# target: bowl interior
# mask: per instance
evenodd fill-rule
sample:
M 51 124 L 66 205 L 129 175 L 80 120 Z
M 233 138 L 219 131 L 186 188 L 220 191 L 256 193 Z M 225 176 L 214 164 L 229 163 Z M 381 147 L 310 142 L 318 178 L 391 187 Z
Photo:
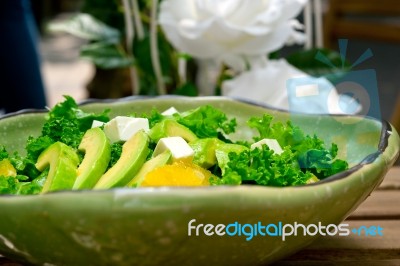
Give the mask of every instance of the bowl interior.
M 117 115 L 137 114 L 148 113 L 154 108 L 160 111 L 165 110 L 172 106 L 182 112 L 202 105 L 209 104 L 221 109 L 230 117 L 235 117 L 238 123 L 237 132 L 231 135 L 231 139 L 241 139 L 250 140 L 256 133 L 245 126 L 247 121 L 251 116 L 261 116 L 265 113 L 273 115 L 275 121 L 285 121 L 289 120 L 296 125 L 300 126 L 306 133 L 311 135 L 315 134 L 324 140 L 328 145 L 333 142 L 337 144 L 339 148 L 338 158 L 347 160 L 351 166 L 360 162 L 369 155 L 377 151 L 383 124 L 378 120 L 353 116 L 305 115 L 286 112 L 220 97 L 202 97 L 196 98 L 174 97 L 144 99 L 138 98 L 129 98 L 113 101 L 89 101 L 81 105 L 82 110 L 93 112 L 101 112 L 105 109 L 111 109 L 110 115 L 113 117 Z M 1 142 L 10 152 L 17 151 L 24 155 L 27 136 L 39 136 L 44 122 L 45 113 L 41 112 L 16 114 L 0 120 L 0 136 Z

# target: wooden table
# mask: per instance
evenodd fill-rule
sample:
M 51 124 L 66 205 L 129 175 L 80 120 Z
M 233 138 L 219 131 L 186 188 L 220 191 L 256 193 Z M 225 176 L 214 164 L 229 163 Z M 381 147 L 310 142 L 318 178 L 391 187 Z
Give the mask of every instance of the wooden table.
M 363 203 L 359 207 L 346 221 L 351 227 L 368 226 L 381 226 L 383 229 L 383 236 L 358 236 L 352 235 L 344 237 L 324 237 L 317 241 L 307 248 L 290 257 L 276 263 L 272 266 L 296 266 L 335 265 L 357 265 L 368 266 L 383 265 L 387 266 L 394 265 L 400 265 L 400 167 L 393 167 L 388 173 L 379 188 L 373 192 L 369 198 Z M 21 264 L 13 262 L 3 257 L 0 257 L 0 265 L 5 266 L 21 266 Z
M 388 266 L 393 265 L 400 266 L 400 167 L 398 166 L 390 169 L 380 187 L 373 192 L 357 209 L 345 222 L 349 224 L 351 228 L 362 226 L 381 226 L 383 229 L 383 236 L 362 236 L 352 235 L 344 237 L 324 237 L 319 239 L 310 246 L 294 255 L 274 264 L 273 266 L 299 266 L 330 265 L 349 265 L 376 266 L 383 265 Z

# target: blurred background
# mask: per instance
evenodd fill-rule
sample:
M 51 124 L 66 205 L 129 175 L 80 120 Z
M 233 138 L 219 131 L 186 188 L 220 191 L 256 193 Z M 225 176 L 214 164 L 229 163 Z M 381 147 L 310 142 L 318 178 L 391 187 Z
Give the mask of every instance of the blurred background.
M 360 64 L 357 69 L 375 69 L 377 76 L 381 113 L 383 118 L 390 121 L 400 128 L 400 1 L 396 0 L 367 1 L 355 0 L 321 0 L 323 5 L 322 13 L 323 21 L 324 46 L 338 51 L 337 40 L 343 38 L 349 39 L 347 57 L 350 62 L 355 62 L 363 52 L 370 48 L 373 53 L 373 57 Z M 71 95 L 79 102 L 89 97 L 88 86 L 92 81 L 95 73 L 95 69 L 92 63 L 79 57 L 80 48 L 86 41 L 67 33 L 55 33 L 47 30 L 49 23 L 65 20 L 80 12 L 85 2 L 84 0 L 30 0 L 35 23 L 39 32 L 39 51 L 41 62 L 41 68 L 47 103 L 49 107 L 61 100 L 63 95 Z M 294 48 L 287 48 L 288 52 Z

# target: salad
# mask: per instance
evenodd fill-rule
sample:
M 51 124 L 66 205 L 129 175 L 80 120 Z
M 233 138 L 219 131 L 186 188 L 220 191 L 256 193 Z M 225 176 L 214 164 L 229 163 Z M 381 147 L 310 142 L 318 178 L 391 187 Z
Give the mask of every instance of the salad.
M 317 136 L 306 135 L 301 129 L 290 122 L 273 122 L 274 118 L 268 114 L 258 117 L 251 117 L 247 122 L 248 128 L 259 133 L 252 141 L 233 141 L 229 135 L 235 132 L 237 125 L 235 118 L 229 118 L 220 110 L 210 105 L 206 105 L 181 113 L 173 107 L 167 110 L 153 110 L 149 113 L 139 114 L 135 113 L 109 118 L 110 110 L 105 110 L 101 113 L 90 113 L 82 111 L 72 97 L 65 96 L 65 100 L 59 103 L 49 110 L 40 136 L 27 138 L 25 155 L 10 151 L 0 144 L 0 194 L 15 194 L 19 195 L 40 194 L 58 190 L 107 189 L 118 187 L 176 186 L 253 185 L 284 187 L 303 185 L 319 181 L 348 168 L 348 162 L 337 158 L 338 146 L 333 143 L 328 145 Z

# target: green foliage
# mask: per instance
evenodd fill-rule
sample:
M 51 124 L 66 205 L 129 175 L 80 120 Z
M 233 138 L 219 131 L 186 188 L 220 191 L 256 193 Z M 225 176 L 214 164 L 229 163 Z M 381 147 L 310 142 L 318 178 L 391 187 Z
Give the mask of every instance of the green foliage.
M 111 168 L 118 160 L 121 156 L 122 152 L 122 143 L 116 142 L 111 145 L 111 155 L 108 167 L 107 169 Z
M 160 122 L 165 118 L 157 109 L 153 108 L 149 114 L 142 114 L 142 116 L 140 117 L 147 118 L 149 122 L 149 127 L 151 128 L 155 125 Z
M 150 38 L 146 30 L 144 39 L 140 40 L 136 40 L 133 45 L 133 49 L 137 63 L 137 65 L 142 73 L 142 74 L 151 75 L 155 79 L 154 69 L 152 63 L 151 59 Z M 159 57 L 161 68 L 162 73 L 167 76 L 171 76 L 175 69 L 173 69 L 174 65 L 171 59 L 173 55 L 173 49 L 168 42 L 161 33 L 158 33 L 157 42 Z
M 53 23 L 49 25 L 49 30 L 55 32 L 66 32 L 70 34 L 81 38 L 86 40 L 93 41 L 101 41 L 105 43 L 114 44 L 119 43 L 121 36 L 120 31 L 114 28 L 107 25 L 101 21 L 86 13 L 82 13 L 75 16 L 64 22 Z
M 223 134 L 229 134 L 234 132 L 236 127 L 236 119 L 228 119 L 225 113 L 218 109 L 210 105 L 206 105 L 181 113 L 176 113 L 168 119 L 174 119 L 180 124 L 185 126 L 191 130 L 197 137 L 202 138 L 216 137 L 220 138 L 220 139 L 224 137 Z M 143 114 L 140 116 L 149 119 L 149 124 L 151 128 L 158 123 L 166 118 L 157 110 L 153 109 L 149 114 Z
M 154 71 L 151 52 L 150 38 L 148 30 L 148 25 L 145 24 L 145 35 L 143 39 L 136 39 L 133 43 L 133 52 L 135 60 L 135 65 L 138 72 L 141 86 L 140 90 L 140 94 L 145 95 L 157 95 L 157 80 Z M 173 92 L 179 84 L 177 69 L 177 62 L 180 55 L 177 53 L 167 40 L 162 32 L 159 30 L 157 33 L 157 46 L 158 58 L 160 65 L 164 83 L 168 93 Z
M 50 122 L 58 119 L 65 118 L 69 120 L 76 120 L 77 125 L 80 131 L 84 133 L 90 128 L 91 128 L 93 120 L 99 120 L 97 121 L 107 122 L 110 120 L 108 115 L 110 111 L 109 109 L 104 110 L 103 112 L 98 114 L 94 113 L 87 113 L 80 109 L 75 101 L 72 97 L 68 96 L 64 96 L 64 101 L 59 103 L 53 107 L 50 111 L 48 115 L 48 122 Z
M 236 119 L 228 119 L 226 114 L 219 109 L 208 104 L 203 106 L 167 117 L 188 128 L 201 139 L 214 138 L 214 144 L 202 147 L 200 151 L 212 156 L 215 151 L 215 157 L 208 166 L 215 176 L 210 179 L 211 185 L 229 185 L 252 184 L 277 187 L 303 185 L 332 175 L 347 169 L 349 163 L 336 158 L 338 150 L 337 144 L 332 143 L 328 148 L 323 140 L 314 135 L 310 136 L 305 134 L 301 129 L 290 122 L 273 122 L 273 116 L 266 114 L 261 117 L 251 117 L 248 121 L 249 128 L 258 131 L 259 135 L 253 140 L 268 139 L 276 139 L 284 151 L 278 155 L 265 144 L 260 148 L 251 149 L 250 142 L 240 141 L 232 145 L 228 138 L 230 133 L 234 133 L 236 129 Z M 109 121 L 108 109 L 98 114 L 84 112 L 71 97 L 65 96 L 65 100 L 52 108 L 47 115 L 41 137 L 29 137 L 26 146 L 27 156 L 22 156 L 17 153 L 10 155 L 3 146 L 0 146 L 0 160 L 8 159 L 17 171 L 17 177 L 8 177 L 0 176 L 0 194 L 39 194 L 48 174 L 48 169 L 41 173 L 36 169 L 35 164 L 39 155 L 49 146 L 55 142 L 60 141 L 77 150 L 85 132 L 91 127 L 93 120 L 97 120 L 105 122 Z M 111 158 L 108 168 L 112 167 L 119 160 L 122 153 L 123 142 L 116 142 L 111 145 Z M 141 115 L 141 117 L 149 118 L 150 128 L 167 118 L 154 108 L 150 113 Z M 146 158 L 151 159 L 151 154 L 157 143 L 149 143 L 150 154 Z
M 0 176 L 0 194 L 7 194 L 28 195 L 39 194 L 43 186 L 36 181 L 30 182 L 20 182 L 19 178 L 21 178 L 21 176 L 14 177 L 10 176 L 8 177 Z
M 49 146 L 54 143 L 54 140 L 48 136 L 41 136 L 37 138 L 35 138 L 31 136 L 29 136 L 27 142 L 26 149 L 28 152 L 27 157 L 33 160 L 34 160 L 39 157 L 40 153 L 46 149 Z
M 20 184 L 19 182 L 18 190 L 16 194 L 21 195 L 35 195 L 40 193 L 43 187 L 43 185 L 40 185 L 36 182 L 21 182 Z
M 198 91 L 196 85 L 190 82 L 189 82 L 187 83 L 186 83 L 174 90 L 172 94 L 186 96 L 198 96 Z
M 144 36 L 140 40 L 137 35 L 132 41 L 132 55 L 126 45 L 123 7 L 119 1 L 113 0 L 86 0 L 83 5 L 81 13 L 64 22 L 51 24 L 49 28 L 52 31 L 66 32 L 75 36 L 88 40 L 88 44 L 82 46 L 80 50 L 80 57 L 90 61 L 99 68 L 106 69 L 111 69 L 132 67 L 136 68 L 140 82 L 139 94 L 144 95 L 157 95 L 157 81 L 154 70 L 151 53 L 149 31 L 149 21 L 147 16 L 149 11 L 150 5 L 150 1 L 139 1 L 139 5 L 141 13 L 141 19 L 144 30 Z M 180 56 L 166 39 L 162 31 L 158 29 L 157 36 L 157 49 L 163 80 L 168 93 L 173 93 L 183 95 L 197 95 L 197 88 L 188 84 L 182 85 L 180 83 L 177 71 L 177 61 Z
M 9 176 L 11 177 L 0 176 L 0 194 L 16 194 L 16 193 L 18 189 L 18 179 L 14 177 Z
M 337 144 L 332 144 L 331 150 L 323 149 L 311 149 L 299 153 L 299 163 L 301 167 L 309 170 L 316 176 L 321 179 L 322 179 L 340 172 L 348 168 L 348 163 L 345 161 L 337 159 L 338 160 L 334 160 L 337 154 Z
M 18 175 L 20 178 L 19 179 L 26 181 L 30 181 L 35 179 L 36 177 L 40 175 L 40 172 L 36 169 L 35 165 L 36 159 L 32 159 L 27 157 L 22 156 L 17 153 L 14 154 L 14 155 L 9 158 L 12 164 L 16 170 Z M 26 176 L 24 177 L 21 176 Z
M 128 67 L 133 65 L 133 59 L 128 56 L 122 45 L 123 38 L 121 37 L 122 33 L 118 28 L 114 28 L 104 23 L 90 14 L 86 13 L 81 13 L 64 22 L 50 24 L 49 30 L 65 32 L 89 41 L 90 43 L 81 47 L 80 54 L 81 58 L 87 59 L 92 62 L 97 66 L 104 69 L 108 69 Z M 110 5 L 113 1 L 107 1 Z M 103 17 L 103 15 L 96 14 L 100 17 Z
M 76 149 L 79 145 L 84 134 L 79 130 L 79 125 L 76 120 L 71 120 L 66 118 L 60 117 L 61 118 L 54 119 L 45 124 L 42 130 L 42 135 L 51 138 L 53 141 L 53 143 L 59 141 L 64 143 Z
M 304 134 L 302 130 L 298 127 L 291 125 L 293 124 L 289 121 L 285 123 L 279 122 L 272 124 L 273 116 L 266 114 L 261 117 L 253 117 L 249 119 L 247 123 L 249 127 L 255 129 L 259 132 L 259 136 L 254 138 L 257 141 L 266 138 L 276 139 L 281 146 L 284 147 L 288 145 L 293 146 L 301 143 L 304 139 Z
M 4 159 L 8 159 L 13 166 L 17 172 L 17 176 L 16 178 L 17 182 L 19 180 L 24 181 L 31 180 L 38 176 L 41 173 L 36 169 L 35 165 L 35 161 L 28 157 L 24 157 L 19 155 L 18 153 L 14 153 L 13 155 L 8 154 L 4 146 L 0 146 L 0 161 Z M 7 179 L 9 184 L 13 184 L 13 183 L 12 179 Z M 3 184 L 4 186 L 5 182 L 3 179 Z
M 100 42 L 99 42 L 83 46 L 80 51 L 81 58 L 86 59 L 92 62 L 100 68 L 105 69 L 125 68 L 131 66 L 135 63 L 134 62 L 133 58 L 129 57 L 123 49 L 119 45 Z
M 283 153 L 279 155 L 275 154 L 267 145 L 263 145 L 262 148 L 258 148 L 251 150 L 246 150 L 238 154 L 233 152 L 229 153 L 229 161 L 221 179 L 212 179 L 212 185 L 238 185 L 243 183 L 247 183 L 268 186 L 277 186 L 279 187 L 301 185 L 306 184 L 309 179 L 314 176 L 309 172 L 303 172 L 298 165 L 296 159 L 295 154 L 289 149 L 285 149 Z
M 5 147 L 1 145 L 0 146 L 0 161 L 4 159 L 9 157 L 9 156 L 8 152 L 7 152 Z
M 84 0 L 81 10 L 82 13 L 86 13 L 101 21 L 105 24 L 116 29 L 123 33 L 125 27 L 124 22 L 123 9 L 121 5 L 121 0 Z
M 73 98 L 69 96 L 65 96 L 65 100 L 59 103 L 52 108 L 46 117 L 46 121 L 42 129 L 42 135 L 36 138 L 28 138 L 26 149 L 28 154 L 27 158 L 31 160 L 36 161 L 40 153 L 56 141 L 62 142 L 76 149 L 77 149 L 85 132 L 91 127 L 93 120 L 96 120 L 106 122 L 110 120 L 108 116 L 109 110 L 106 110 L 100 114 L 88 113 L 81 110 Z
M 286 57 L 287 61 L 294 66 L 302 70 L 308 74 L 317 77 L 326 77 L 329 81 L 334 82 L 344 76 L 350 69 L 351 65 L 348 61 L 344 61 L 339 53 L 335 51 L 328 49 L 313 48 L 309 50 L 303 50 L 295 52 Z
M 228 119 L 225 113 L 218 109 L 209 105 L 205 105 L 181 114 L 174 114 L 174 116 L 177 120 L 177 122 L 187 127 L 200 138 L 219 137 L 219 133 L 229 134 L 234 132 L 237 124 L 235 119 L 228 120 Z
M 289 121 L 286 124 L 279 122 L 272 124 L 273 117 L 267 114 L 262 117 L 253 117 L 248 121 L 248 125 L 252 128 L 256 129 L 259 133 L 259 137 L 254 138 L 257 140 L 265 138 L 276 139 L 281 147 L 290 147 L 291 151 L 295 154 L 300 166 L 303 171 L 310 171 L 320 179 L 326 178 L 331 175 L 342 171 L 348 168 L 348 162 L 335 158 L 337 154 L 337 145 L 333 143 L 330 149 L 327 149 L 323 140 L 314 135 L 314 136 L 305 135 L 303 131 L 299 127 L 295 126 Z

